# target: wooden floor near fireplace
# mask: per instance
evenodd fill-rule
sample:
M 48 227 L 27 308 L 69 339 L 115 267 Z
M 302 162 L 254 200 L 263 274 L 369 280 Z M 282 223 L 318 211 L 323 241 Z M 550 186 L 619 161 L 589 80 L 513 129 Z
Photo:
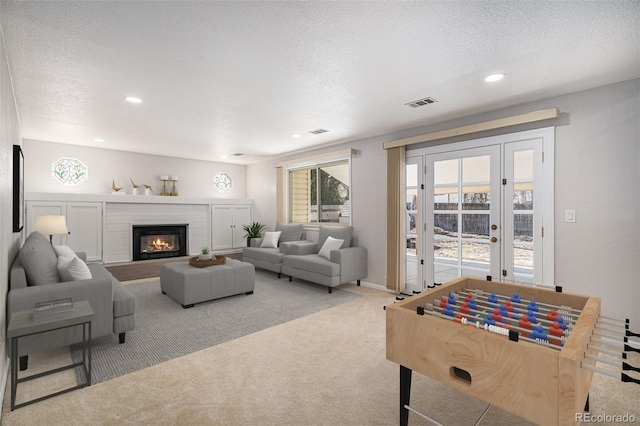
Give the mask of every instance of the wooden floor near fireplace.
M 186 256 L 184 257 L 178 257 L 158 259 L 147 260 L 131 262 L 123 262 L 107 264 L 104 266 L 108 271 L 112 273 L 114 277 L 120 281 L 126 281 L 157 277 L 160 277 L 160 269 L 163 264 L 170 262 L 182 261 L 185 262 L 192 256 Z M 219 253 L 231 258 L 241 260 L 242 256 L 242 252 L 232 252 L 228 253 Z

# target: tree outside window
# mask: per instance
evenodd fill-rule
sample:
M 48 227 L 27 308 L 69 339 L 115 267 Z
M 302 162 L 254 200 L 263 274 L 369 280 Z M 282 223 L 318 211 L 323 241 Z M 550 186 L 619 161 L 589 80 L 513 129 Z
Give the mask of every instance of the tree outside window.
M 345 162 L 336 164 L 321 165 L 289 172 L 290 182 L 290 221 L 295 222 L 311 223 L 318 222 L 349 223 L 350 209 L 349 164 Z

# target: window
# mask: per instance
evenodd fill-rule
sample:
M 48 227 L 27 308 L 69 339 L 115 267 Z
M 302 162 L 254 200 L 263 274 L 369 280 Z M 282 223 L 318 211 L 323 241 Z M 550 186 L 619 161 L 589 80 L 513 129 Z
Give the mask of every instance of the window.
M 88 169 L 80 160 L 71 158 L 60 158 L 51 165 L 51 174 L 53 178 L 63 185 L 68 185 L 73 186 L 78 185 L 85 181 L 88 177 Z
M 289 221 L 307 223 L 322 222 L 349 223 L 350 211 L 350 197 L 349 165 L 347 161 L 336 163 L 316 166 L 289 171 L 290 195 Z
M 282 205 L 286 211 L 285 217 L 288 222 L 305 223 L 334 223 L 351 224 L 351 199 L 350 162 L 352 150 L 330 154 L 325 157 L 306 160 L 301 160 L 295 164 L 283 165 L 284 173 L 282 187 L 283 201 Z

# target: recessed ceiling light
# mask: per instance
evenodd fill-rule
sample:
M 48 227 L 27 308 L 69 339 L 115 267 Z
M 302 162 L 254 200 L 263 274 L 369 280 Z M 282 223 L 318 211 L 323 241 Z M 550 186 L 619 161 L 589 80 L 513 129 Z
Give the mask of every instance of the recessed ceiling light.
M 292 134 L 291 137 L 295 138 L 299 138 L 303 136 L 300 134 Z
M 128 102 L 135 103 L 142 103 L 142 99 L 138 98 L 139 97 L 128 96 L 125 98 Z
M 95 142 L 99 142 L 101 143 L 105 141 L 104 139 L 99 138 L 95 138 L 94 140 Z
M 499 74 L 493 74 L 486 77 L 485 80 L 487 82 L 495 82 L 500 80 L 504 78 L 506 74 L 502 73 L 497 73 Z

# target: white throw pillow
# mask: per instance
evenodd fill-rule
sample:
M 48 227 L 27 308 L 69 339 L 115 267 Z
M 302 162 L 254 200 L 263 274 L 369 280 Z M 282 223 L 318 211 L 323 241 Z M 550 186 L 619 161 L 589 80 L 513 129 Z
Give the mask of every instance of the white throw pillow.
M 326 240 L 319 252 L 318 255 L 327 259 L 330 259 L 330 254 L 332 250 L 340 249 L 344 241 L 343 239 L 335 239 L 329 236 Z
M 71 259 L 60 255 L 58 258 L 58 272 L 62 281 L 64 282 L 91 279 L 92 277 L 91 273 L 87 265 L 82 260 L 77 257 Z
M 260 248 L 277 248 L 279 239 L 281 234 L 281 231 L 277 231 L 275 232 L 265 232 Z
M 73 258 L 78 256 L 76 254 L 70 247 L 66 246 L 54 246 L 54 250 L 57 256 L 60 257 L 60 256 L 65 257 L 69 259 L 73 259 Z

